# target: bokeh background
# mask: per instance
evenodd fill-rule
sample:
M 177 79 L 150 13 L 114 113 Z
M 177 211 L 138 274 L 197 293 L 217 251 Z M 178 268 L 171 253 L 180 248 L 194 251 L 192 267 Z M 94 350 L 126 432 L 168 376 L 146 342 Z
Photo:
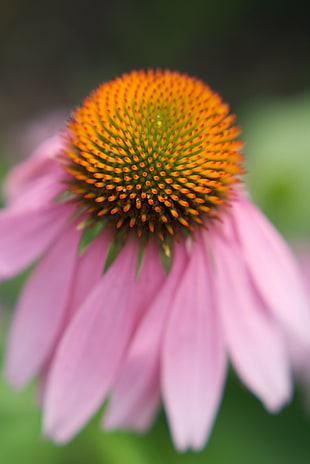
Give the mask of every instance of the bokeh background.
M 178 70 L 203 79 L 229 102 L 243 129 L 248 174 L 247 183 L 255 200 L 293 246 L 310 243 L 310 3 L 275 0 L 157 0 L 148 2 L 144 0 L 76 1 L 5 0 L 1 2 L 0 27 L 0 181 L 9 167 L 27 155 L 40 141 L 60 128 L 72 109 L 99 83 L 132 69 L 156 67 Z M 25 464 L 76 464 L 80 463 L 135 464 L 201 463 L 220 464 L 308 464 L 310 460 L 310 409 L 306 389 L 297 387 L 293 402 L 278 415 L 269 415 L 255 398 L 243 388 L 234 373 L 230 371 L 223 402 L 208 445 L 201 453 L 178 454 L 173 450 L 164 414 L 160 413 L 151 431 L 143 436 L 127 433 L 101 433 L 98 417 L 68 445 L 59 448 L 45 440 L 40 431 L 40 413 L 36 400 L 35 383 L 22 393 L 13 392 L 2 379 L 0 383 L 0 463 L 5 464 L 21 462 Z M 0 330 L 4 341 L 8 320 L 25 276 L 0 285 Z

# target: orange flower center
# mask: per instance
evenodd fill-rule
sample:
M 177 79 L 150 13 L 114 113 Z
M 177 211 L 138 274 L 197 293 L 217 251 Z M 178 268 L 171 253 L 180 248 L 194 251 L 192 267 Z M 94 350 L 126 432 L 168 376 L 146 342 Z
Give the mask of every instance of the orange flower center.
M 196 226 L 218 216 L 221 207 L 229 202 L 232 192 L 232 184 L 238 181 L 238 176 L 242 173 L 240 149 L 243 142 L 233 141 L 240 132 L 238 126 L 231 126 L 235 117 L 229 114 L 229 108 L 216 93 L 199 80 L 175 72 L 163 71 L 140 71 L 124 75 L 112 81 L 101 84 L 74 113 L 68 124 L 68 141 L 64 155 L 64 167 L 70 174 L 68 187 L 78 204 L 87 211 L 94 223 L 105 220 L 118 231 L 128 232 L 133 229 L 139 236 L 155 234 L 162 242 L 169 236 L 195 230 Z

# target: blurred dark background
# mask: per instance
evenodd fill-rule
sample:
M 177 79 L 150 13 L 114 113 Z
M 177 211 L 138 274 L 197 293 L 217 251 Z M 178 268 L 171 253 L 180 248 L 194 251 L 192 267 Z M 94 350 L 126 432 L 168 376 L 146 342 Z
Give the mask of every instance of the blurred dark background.
M 0 28 L 0 53 L 1 57 L 0 96 L 1 103 L 0 120 L 2 131 L 14 124 L 53 108 L 74 106 L 100 82 L 132 69 L 153 67 L 168 68 L 197 76 L 207 82 L 235 107 L 251 98 L 269 94 L 282 95 L 294 94 L 310 87 L 310 2 L 292 2 L 277 0 L 181 0 L 175 1 L 163 0 L 149 1 L 138 0 L 68 1 L 12 0 L 1 3 Z

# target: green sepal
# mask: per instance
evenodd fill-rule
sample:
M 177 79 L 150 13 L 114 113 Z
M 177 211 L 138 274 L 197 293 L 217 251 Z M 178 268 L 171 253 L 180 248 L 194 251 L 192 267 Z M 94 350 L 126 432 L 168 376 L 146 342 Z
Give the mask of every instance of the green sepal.
M 82 234 L 80 240 L 78 250 L 80 255 L 81 254 L 87 249 L 87 248 L 91 243 L 98 235 L 102 230 L 104 226 L 104 222 L 98 222 L 93 225 L 89 227 L 85 226 Z M 78 229 L 82 229 L 81 228 L 79 223 Z
M 160 259 L 165 273 L 168 275 L 170 271 L 172 265 L 173 255 L 173 250 L 172 243 L 167 242 L 169 241 L 165 241 L 161 243 L 160 244 Z
M 77 226 L 77 230 L 88 229 L 86 228 L 92 227 L 93 223 L 94 225 L 95 223 L 93 218 L 89 218 L 85 220 L 80 222 Z M 100 224 L 100 222 L 97 223 Z
M 139 246 L 138 252 L 136 265 L 136 269 L 135 278 L 138 279 L 142 266 L 145 254 L 146 246 L 146 241 L 141 239 Z
M 65 201 L 73 197 L 75 195 L 69 190 L 65 190 L 63 191 L 55 197 L 54 201 L 58 203 Z
M 112 242 L 109 247 L 107 253 L 104 266 L 103 273 L 107 272 L 108 270 L 114 262 L 123 248 L 126 242 L 123 238 L 123 233 L 122 235 L 118 235 Z

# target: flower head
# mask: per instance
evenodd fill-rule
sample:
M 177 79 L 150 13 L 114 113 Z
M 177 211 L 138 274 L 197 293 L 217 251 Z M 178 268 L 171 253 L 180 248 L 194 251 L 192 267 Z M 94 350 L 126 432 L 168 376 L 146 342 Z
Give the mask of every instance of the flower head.
M 74 113 L 68 125 L 68 145 L 63 157 L 66 169 L 71 175 L 68 185 L 76 201 L 87 208 L 96 223 L 105 218 L 114 225 L 115 229 L 128 232 L 133 228 L 139 236 L 154 234 L 163 242 L 167 236 L 194 230 L 196 224 L 203 224 L 205 217 L 216 218 L 218 206 L 228 201 L 231 195 L 230 185 L 236 182 L 236 175 L 242 172 L 240 165 L 242 158 L 237 150 L 243 145 L 238 141 L 232 141 L 239 133 L 239 127 L 230 127 L 235 117 L 228 114 L 229 108 L 219 97 L 200 81 L 177 73 L 148 71 L 130 74 L 104 84 L 94 91 Z
M 202 448 L 211 429 L 223 390 L 227 357 L 231 360 L 241 379 L 269 410 L 277 410 L 289 399 L 291 391 L 290 363 L 286 351 L 286 331 L 310 344 L 310 318 L 307 298 L 294 259 L 278 234 L 249 200 L 239 182 L 243 172 L 241 150 L 242 142 L 234 140 L 239 133 L 227 105 L 201 81 L 177 73 L 150 71 L 130 73 L 100 86 L 75 111 L 62 135 L 49 140 L 27 161 L 14 169 L 7 182 L 8 206 L 0 215 L 0 277 L 9 278 L 40 256 L 40 260 L 25 286 L 13 321 L 8 344 L 6 375 L 13 385 L 21 387 L 34 375 L 40 376 L 45 433 L 58 442 L 67 441 L 78 431 L 110 394 L 110 402 L 104 418 L 104 427 L 144 430 L 149 426 L 162 400 L 165 406 L 175 444 L 179 449 Z

